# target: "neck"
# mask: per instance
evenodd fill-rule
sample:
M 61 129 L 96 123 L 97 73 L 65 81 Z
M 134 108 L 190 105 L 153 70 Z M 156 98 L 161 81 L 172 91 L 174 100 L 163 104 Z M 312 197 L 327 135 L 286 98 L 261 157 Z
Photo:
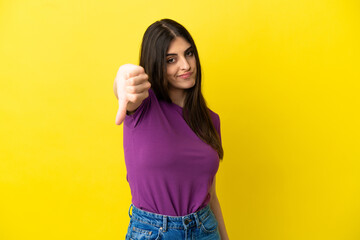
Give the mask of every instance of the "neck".
M 185 100 L 186 94 L 185 90 L 181 89 L 169 89 L 169 96 L 173 103 L 181 107 L 184 107 Z

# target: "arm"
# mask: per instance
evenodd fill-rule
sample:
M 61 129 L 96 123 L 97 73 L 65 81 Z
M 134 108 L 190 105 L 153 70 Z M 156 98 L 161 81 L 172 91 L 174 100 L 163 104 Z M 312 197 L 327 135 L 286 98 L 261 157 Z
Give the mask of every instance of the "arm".
M 218 222 L 218 225 L 221 239 L 224 240 L 228 240 L 229 238 L 226 229 L 225 224 L 222 213 L 220 205 L 218 198 L 216 194 L 216 177 L 214 177 L 214 180 L 211 188 L 210 191 L 211 198 L 210 199 L 210 207 L 214 214 Z

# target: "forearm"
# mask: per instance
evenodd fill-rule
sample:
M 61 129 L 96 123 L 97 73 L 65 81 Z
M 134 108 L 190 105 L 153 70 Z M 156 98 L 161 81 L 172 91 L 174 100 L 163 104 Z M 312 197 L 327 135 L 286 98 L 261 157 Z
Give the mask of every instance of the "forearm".
M 214 214 L 218 222 L 218 225 L 221 239 L 224 240 L 228 240 L 229 238 L 226 229 L 224 220 L 221 209 L 219 201 L 216 195 L 212 197 L 210 201 L 210 207 Z

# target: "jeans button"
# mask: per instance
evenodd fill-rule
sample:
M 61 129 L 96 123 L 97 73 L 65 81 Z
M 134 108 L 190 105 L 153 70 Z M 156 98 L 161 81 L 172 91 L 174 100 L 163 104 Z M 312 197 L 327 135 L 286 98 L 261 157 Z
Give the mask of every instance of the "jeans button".
M 185 219 L 184 222 L 187 226 L 190 222 L 190 220 L 189 219 Z

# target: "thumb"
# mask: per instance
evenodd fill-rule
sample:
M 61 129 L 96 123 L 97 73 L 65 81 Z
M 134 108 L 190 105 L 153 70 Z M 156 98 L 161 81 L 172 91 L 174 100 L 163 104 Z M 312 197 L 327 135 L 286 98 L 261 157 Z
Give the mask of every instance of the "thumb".
M 122 98 L 119 98 L 119 106 L 118 111 L 116 117 L 115 124 L 117 125 L 121 125 L 125 118 L 126 114 L 127 101 L 124 97 L 120 97 Z
M 126 79 L 121 79 L 123 80 L 119 82 L 121 83 L 116 87 L 118 87 L 117 92 L 118 90 L 119 106 L 118 111 L 116 116 L 115 123 L 117 125 L 121 125 L 125 118 L 126 114 L 126 110 L 128 102 L 128 100 L 126 96 L 125 83 L 125 82 L 129 77 L 129 73 L 126 74 Z

